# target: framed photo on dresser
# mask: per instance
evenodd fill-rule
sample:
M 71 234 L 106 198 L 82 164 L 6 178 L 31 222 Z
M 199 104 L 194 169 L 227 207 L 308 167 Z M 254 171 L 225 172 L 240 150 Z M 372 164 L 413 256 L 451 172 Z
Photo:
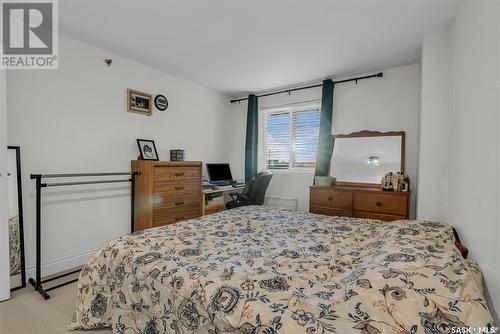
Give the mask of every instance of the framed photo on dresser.
M 159 160 L 157 151 L 153 140 L 139 139 L 137 139 L 137 141 L 140 153 L 140 157 L 138 157 L 142 160 L 153 160 L 157 161 Z

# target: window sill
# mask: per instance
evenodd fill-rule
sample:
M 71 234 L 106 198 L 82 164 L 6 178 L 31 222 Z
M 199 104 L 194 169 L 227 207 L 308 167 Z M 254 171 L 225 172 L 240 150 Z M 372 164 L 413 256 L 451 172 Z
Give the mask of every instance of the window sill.
M 264 170 L 268 170 L 274 174 L 309 174 L 314 175 L 315 169 L 311 169 L 305 168 L 306 169 L 301 169 L 295 168 L 297 169 L 266 169 Z

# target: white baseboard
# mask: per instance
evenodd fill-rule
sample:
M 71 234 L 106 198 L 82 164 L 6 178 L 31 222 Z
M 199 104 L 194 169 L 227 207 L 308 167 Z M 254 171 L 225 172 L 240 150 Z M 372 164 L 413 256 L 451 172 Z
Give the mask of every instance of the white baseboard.
M 83 265 L 96 253 L 98 249 L 96 249 L 84 253 L 65 257 L 60 259 L 52 260 L 42 264 L 41 269 L 42 277 L 62 272 L 72 268 L 78 267 Z M 34 278 L 36 274 L 36 269 L 34 265 L 26 268 L 26 275 L 27 279 Z

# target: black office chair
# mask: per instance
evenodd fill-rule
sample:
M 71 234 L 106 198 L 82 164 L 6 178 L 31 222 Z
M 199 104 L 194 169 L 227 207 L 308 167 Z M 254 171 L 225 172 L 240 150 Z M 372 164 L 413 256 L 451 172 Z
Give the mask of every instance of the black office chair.
M 226 203 L 226 209 L 231 209 L 243 206 L 252 205 L 263 205 L 266 191 L 273 175 L 270 171 L 266 171 L 259 173 L 255 176 L 250 179 L 246 184 L 244 190 L 240 193 L 230 193 L 232 200 Z

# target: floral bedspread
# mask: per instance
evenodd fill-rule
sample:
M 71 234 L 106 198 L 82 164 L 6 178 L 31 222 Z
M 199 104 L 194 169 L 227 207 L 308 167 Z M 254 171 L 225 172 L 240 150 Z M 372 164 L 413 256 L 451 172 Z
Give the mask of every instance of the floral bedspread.
M 452 328 L 492 326 L 492 320 L 483 296 L 481 272 L 475 263 L 462 258 L 455 246 L 451 226 L 442 223 L 411 221 L 384 222 L 373 220 L 326 216 L 254 206 L 235 209 L 171 225 L 130 234 L 108 243 L 84 266 L 79 279 L 76 309 L 69 329 L 86 329 L 111 326 L 114 333 L 125 334 L 192 333 L 239 333 L 244 334 L 311 333 L 452 333 Z

